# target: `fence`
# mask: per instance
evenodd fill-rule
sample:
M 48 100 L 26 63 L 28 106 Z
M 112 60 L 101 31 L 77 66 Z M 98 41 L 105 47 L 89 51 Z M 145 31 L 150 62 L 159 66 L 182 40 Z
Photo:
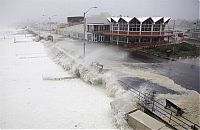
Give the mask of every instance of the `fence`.
M 132 93 L 136 94 L 136 99 L 137 97 L 139 101 L 139 105 L 144 108 L 148 110 L 155 115 L 170 125 L 175 129 L 195 130 L 196 130 L 200 129 L 200 126 L 194 123 L 186 118 L 182 116 L 176 116 L 177 113 L 170 109 L 166 109 L 166 106 L 165 106 L 157 101 L 155 101 L 152 97 L 152 95 L 148 94 L 141 93 L 141 92 L 131 87 L 127 84 L 122 81 L 118 80 L 119 83 L 123 86 L 129 89 Z

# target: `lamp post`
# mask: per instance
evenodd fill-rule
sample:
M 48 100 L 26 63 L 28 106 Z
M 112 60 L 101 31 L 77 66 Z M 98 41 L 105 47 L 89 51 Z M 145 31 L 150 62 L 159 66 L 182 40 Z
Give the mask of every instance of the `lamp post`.
M 85 13 L 84 11 L 84 47 L 83 48 L 84 56 L 85 58 L 86 47 L 85 49 L 86 43 L 85 44 L 86 40 L 86 15 L 91 9 L 96 8 L 98 7 L 93 7 L 89 8 Z
M 50 36 L 51 34 L 52 26 L 51 25 L 51 21 L 53 17 L 58 16 L 56 15 L 49 16 L 45 15 L 41 15 L 45 17 L 46 16 L 49 20 L 49 24 L 50 28 L 49 26 L 50 30 Z

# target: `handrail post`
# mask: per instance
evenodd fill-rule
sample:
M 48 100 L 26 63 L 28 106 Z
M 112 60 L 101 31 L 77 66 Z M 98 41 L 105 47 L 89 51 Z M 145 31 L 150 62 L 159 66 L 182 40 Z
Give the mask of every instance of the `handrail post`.
M 172 115 L 172 110 L 171 112 L 169 122 L 170 123 Z
M 153 100 L 152 113 L 154 110 L 154 102 L 156 101 Z
M 139 93 L 139 103 L 140 101 L 140 91 Z
M 194 130 L 198 130 L 198 129 L 194 123 L 194 126 L 191 126 L 191 129 Z
M 163 116 L 167 117 L 166 122 L 168 119 L 168 123 L 175 123 L 179 126 L 180 126 L 185 129 L 187 130 L 189 128 L 193 130 L 198 130 L 199 127 L 200 129 L 200 126 L 192 122 L 186 118 L 182 117 L 180 119 L 178 118 L 174 115 L 172 114 L 177 114 L 171 110 L 172 111 L 167 111 L 165 110 L 165 106 L 157 101 L 151 98 L 150 99 L 151 95 L 147 96 L 149 94 L 145 93 L 145 94 L 136 89 L 133 88 L 129 90 L 135 94 L 138 94 L 136 95 L 140 97 L 136 98 L 139 99 L 139 105 L 144 108 L 146 106 L 144 106 L 145 104 L 145 100 L 150 102 L 146 102 L 151 104 L 152 102 L 152 109 L 151 107 L 151 106 L 145 108 L 151 111 L 151 109 L 153 113 L 154 112 L 156 111 L 156 113 L 153 114 L 155 114 L 164 120 L 161 115 L 157 115 L 157 111 L 158 112 L 162 114 Z M 118 80 L 118 81 L 127 87 L 127 91 L 129 87 L 130 86 L 122 81 Z M 163 110 L 164 112 L 164 113 L 162 112 Z M 191 122 L 193 124 L 190 124 Z M 150 104 L 146 104 L 148 105 Z M 190 123 L 188 123 L 189 121 Z

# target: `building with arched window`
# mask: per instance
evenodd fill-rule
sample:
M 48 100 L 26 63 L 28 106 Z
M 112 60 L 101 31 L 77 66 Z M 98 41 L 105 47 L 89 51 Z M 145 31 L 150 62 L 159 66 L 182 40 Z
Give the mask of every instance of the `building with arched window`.
M 110 17 L 108 18 L 107 19 L 108 23 L 89 23 L 87 24 L 88 32 L 88 40 L 90 41 L 99 42 L 112 43 L 118 45 L 120 45 L 126 47 L 142 47 L 154 45 L 160 45 L 167 44 L 171 42 L 171 40 L 170 40 L 173 35 L 173 31 L 168 31 L 165 29 L 167 24 L 170 20 L 170 18 L 162 17 L 140 17 L 142 18 L 134 17 Z

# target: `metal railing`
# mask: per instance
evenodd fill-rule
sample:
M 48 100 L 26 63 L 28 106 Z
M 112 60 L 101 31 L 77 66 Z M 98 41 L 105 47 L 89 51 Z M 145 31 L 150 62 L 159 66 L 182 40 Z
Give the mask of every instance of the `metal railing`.
M 194 123 L 188 119 L 182 116 L 176 116 L 176 112 L 175 112 L 170 109 L 166 109 L 164 105 L 153 99 L 152 100 L 152 95 L 148 94 L 145 94 L 131 87 L 127 84 L 120 80 L 117 81 L 122 85 L 122 86 L 127 88 L 130 91 L 135 94 L 136 94 L 136 97 L 139 101 L 139 105 L 144 108 L 148 110 L 152 113 L 154 114 L 170 125 L 174 127 L 176 129 L 183 129 L 187 130 L 191 129 L 192 130 L 196 130 L 200 129 L 200 126 Z

